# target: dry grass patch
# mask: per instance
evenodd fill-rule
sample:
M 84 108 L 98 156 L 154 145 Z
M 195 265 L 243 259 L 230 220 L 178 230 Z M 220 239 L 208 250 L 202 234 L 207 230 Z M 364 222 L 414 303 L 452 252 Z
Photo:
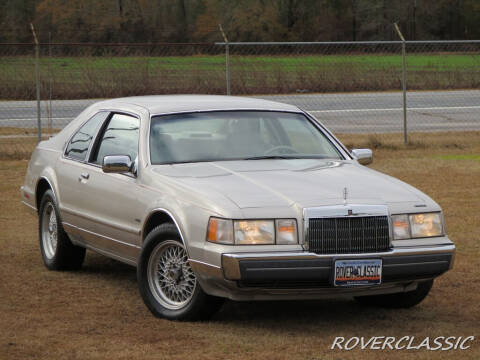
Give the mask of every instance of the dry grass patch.
M 408 145 L 404 144 L 403 134 L 399 133 L 354 134 L 335 134 L 348 148 L 369 148 L 375 150 L 417 150 L 426 149 L 445 150 L 449 152 L 458 149 L 468 152 L 474 150 L 476 146 L 480 143 L 480 131 L 469 131 L 467 132 L 453 131 L 447 132 L 410 132 L 408 135 Z
M 4 128 L 0 127 L 0 160 L 17 160 L 28 159 L 38 143 L 37 134 L 37 130 L 32 128 L 22 128 L 6 127 Z M 44 129 L 41 136 L 44 140 L 58 132 L 57 128 L 50 131 Z
M 455 148 L 442 146 L 439 133 L 437 146 L 423 138 L 426 147 L 390 149 L 377 147 L 373 168 L 400 178 L 421 189 L 438 201 L 445 211 L 448 233 L 458 246 L 455 269 L 437 280 L 429 297 L 417 307 L 409 310 L 376 310 L 361 307 L 351 300 L 294 302 L 239 303 L 228 302 L 211 322 L 179 323 L 154 318 L 143 304 L 137 290 L 135 272 L 133 268 L 89 252 L 83 270 L 76 272 L 48 272 L 42 264 L 37 237 L 37 219 L 19 204 L 19 187 L 22 183 L 27 161 L 0 161 L 0 190 L 2 194 L 0 217 L 0 258 L 3 280 L 0 285 L 0 359 L 42 359 L 274 359 L 412 359 L 480 359 L 479 331 L 480 327 L 480 228 L 479 224 L 480 162 L 473 155 L 480 154 L 478 135 L 465 136 L 461 147 Z M 477 339 L 470 350 L 456 352 L 400 351 L 331 351 L 330 346 L 335 336 L 374 336 L 378 335 L 427 337 L 475 335 Z

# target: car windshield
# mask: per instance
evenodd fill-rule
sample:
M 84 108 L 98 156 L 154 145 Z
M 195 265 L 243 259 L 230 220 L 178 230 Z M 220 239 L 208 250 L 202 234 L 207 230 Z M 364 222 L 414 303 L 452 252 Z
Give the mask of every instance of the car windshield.
M 253 160 L 274 158 L 281 159 L 315 158 L 326 159 L 342 159 L 341 154 L 320 130 L 304 114 L 282 112 L 264 111 L 219 111 L 215 112 L 203 112 L 156 116 L 151 118 L 150 139 L 151 164 L 162 164 L 238 160 Z

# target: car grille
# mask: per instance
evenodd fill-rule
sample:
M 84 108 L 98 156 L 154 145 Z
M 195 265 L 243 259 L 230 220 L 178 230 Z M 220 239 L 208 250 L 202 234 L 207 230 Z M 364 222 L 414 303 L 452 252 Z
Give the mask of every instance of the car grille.
M 307 240 L 309 251 L 319 254 L 334 254 L 357 253 L 384 252 L 390 248 L 389 225 L 388 216 L 370 216 L 366 217 L 349 217 L 327 218 L 310 218 L 308 224 Z

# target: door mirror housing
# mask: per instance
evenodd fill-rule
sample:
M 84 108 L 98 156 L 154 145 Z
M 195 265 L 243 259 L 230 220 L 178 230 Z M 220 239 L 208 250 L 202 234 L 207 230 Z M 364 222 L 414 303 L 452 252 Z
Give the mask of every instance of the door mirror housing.
M 110 155 L 103 158 L 102 170 L 106 173 L 124 173 L 131 172 L 133 164 L 129 155 Z
M 365 165 L 372 163 L 373 159 L 373 155 L 372 150 L 368 149 L 353 149 L 351 152 L 352 155 L 360 164 Z

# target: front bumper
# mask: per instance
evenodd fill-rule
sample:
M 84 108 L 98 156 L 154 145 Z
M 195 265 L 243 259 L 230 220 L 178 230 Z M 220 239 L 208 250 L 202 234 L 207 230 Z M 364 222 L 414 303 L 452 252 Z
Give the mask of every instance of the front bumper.
M 222 261 L 221 268 L 208 268 L 207 264 L 192 263 L 205 291 L 213 295 L 226 297 L 236 300 L 255 300 L 317 298 L 344 295 L 367 295 L 407 291 L 415 289 L 418 282 L 434 278 L 442 274 L 452 268 L 455 254 L 455 246 L 451 244 L 424 247 L 420 246 L 412 247 L 394 248 L 389 252 L 333 255 L 321 255 L 313 253 L 297 251 L 284 252 L 244 253 L 223 253 L 221 257 Z M 383 259 L 382 285 L 362 286 L 341 288 L 333 286 L 333 269 L 335 261 L 342 259 Z

